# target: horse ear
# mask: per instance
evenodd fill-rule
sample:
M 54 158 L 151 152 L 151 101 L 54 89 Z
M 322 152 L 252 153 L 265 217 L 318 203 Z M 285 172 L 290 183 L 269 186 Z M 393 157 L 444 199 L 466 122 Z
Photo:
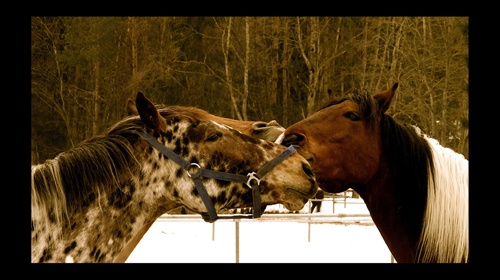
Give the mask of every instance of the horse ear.
M 337 99 L 332 89 L 328 88 L 327 90 L 328 96 L 328 102 L 329 102 L 333 101 Z
M 271 120 L 270 122 L 266 123 L 261 121 L 257 121 L 252 124 L 252 128 L 253 130 L 252 135 L 254 138 L 261 139 L 273 142 L 277 140 L 278 137 L 284 132 L 285 128 L 280 125 L 276 120 Z
M 395 83 L 392 87 L 392 88 L 384 92 L 379 93 L 373 96 L 378 103 L 381 113 L 383 113 L 389 109 L 387 108 L 389 108 L 399 83 Z
M 139 114 L 136 107 L 135 102 L 131 99 L 129 97 L 128 101 L 127 99 L 126 110 L 129 116 L 134 116 L 139 115 Z
M 142 120 L 147 126 L 151 128 L 156 132 L 165 132 L 167 127 L 166 120 L 159 113 L 155 105 L 150 101 L 139 91 L 136 97 L 136 109 Z

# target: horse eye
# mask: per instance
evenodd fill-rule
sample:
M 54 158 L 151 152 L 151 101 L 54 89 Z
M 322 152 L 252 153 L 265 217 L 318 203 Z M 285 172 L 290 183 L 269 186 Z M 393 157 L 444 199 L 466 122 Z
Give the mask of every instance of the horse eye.
M 357 113 L 353 112 L 348 112 L 344 114 L 345 117 L 353 121 L 359 121 L 361 119 Z
M 218 139 L 222 137 L 222 133 L 223 132 L 217 131 L 212 133 L 207 137 L 206 141 L 212 142 L 217 140 Z

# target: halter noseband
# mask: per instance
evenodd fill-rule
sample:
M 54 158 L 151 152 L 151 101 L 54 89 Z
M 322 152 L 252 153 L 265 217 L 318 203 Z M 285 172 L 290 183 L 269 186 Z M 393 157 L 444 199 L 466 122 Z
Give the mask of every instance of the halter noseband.
M 218 219 L 251 218 L 258 218 L 262 215 L 261 210 L 261 201 L 259 185 L 262 178 L 271 170 L 289 156 L 296 152 L 296 150 L 293 145 L 291 145 L 279 155 L 265 165 L 258 172 L 249 172 L 246 176 L 242 175 L 210 170 L 202 168 L 196 163 L 191 163 L 182 158 L 166 147 L 149 134 L 142 132 L 138 132 L 140 136 L 150 143 L 155 148 L 163 154 L 178 164 L 186 170 L 189 177 L 193 180 L 198 191 L 208 211 L 208 217 L 206 213 L 202 213 L 202 218 L 207 222 L 214 222 Z M 218 217 L 212 202 L 208 195 L 208 194 L 201 181 L 202 176 L 214 179 L 239 182 L 243 183 L 252 189 L 253 207 L 252 215 L 237 215 Z M 188 171 L 195 167 L 198 171 L 192 174 Z

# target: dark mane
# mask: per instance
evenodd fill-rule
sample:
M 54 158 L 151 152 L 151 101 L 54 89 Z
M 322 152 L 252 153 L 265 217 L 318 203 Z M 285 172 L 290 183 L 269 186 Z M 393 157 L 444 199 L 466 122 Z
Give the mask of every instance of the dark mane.
M 405 221 L 417 221 L 412 224 L 407 224 L 411 232 L 418 233 L 421 231 L 422 223 L 426 207 L 429 181 L 429 176 L 433 175 L 433 164 L 431 148 L 425 139 L 416 133 L 413 127 L 400 124 L 390 116 L 383 114 L 381 121 L 382 153 L 387 161 L 390 171 L 393 175 L 396 196 L 398 205 L 400 205 L 400 214 L 405 217 Z

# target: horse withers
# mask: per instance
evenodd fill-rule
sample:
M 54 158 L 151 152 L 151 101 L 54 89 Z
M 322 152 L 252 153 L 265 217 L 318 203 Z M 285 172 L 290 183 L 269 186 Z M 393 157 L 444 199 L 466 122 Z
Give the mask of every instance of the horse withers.
M 310 116 L 286 128 L 282 145 L 298 145 L 297 150 L 311 163 L 320 188 L 331 193 L 339 193 L 351 188 L 364 200 L 374 222 L 395 259 L 398 263 L 417 262 L 437 262 L 441 263 L 468 262 L 469 251 L 468 194 L 468 160 L 462 155 L 442 146 L 434 139 L 427 136 L 417 127 L 399 123 L 386 113 L 392 101 L 398 85 L 396 82 L 389 90 L 371 96 L 366 91 L 350 93 L 347 98 L 337 98 L 333 96 L 325 106 Z
M 139 92 L 135 102 L 138 115 L 128 116 L 111 127 L 106 133 L 87 139 L 77 146 L 42 164 L 32 166 L 31 200 L 32 204 L 32 262 L 110 262 L 123 261 L 127 254 L 122 253 L 130 242 L 137 243 L 152 223 L 164 213 L 181 206 L 199 214 L 206 214 L 210 205 L 216 211 L 227 209 L 253 206 L 254 198 L 252 186 L 258 185 L 260 204 L 264 206 L 279 203 L 292 210 L 301 209 L 317 190 L 317 185 L 309 163 L 297 153 L 291 153 L 259 179 L 259 183 L 247 184 L 237 181 L 211 178 L 211 174 L 221 174 L 229 178 L 240 178 L 261 170 L 266 164 L 289 150 L 281 145 L 246 135 L 222 123 L 217 123 L 212 115 L 199 113 L 177 107 L 159 109 Z

